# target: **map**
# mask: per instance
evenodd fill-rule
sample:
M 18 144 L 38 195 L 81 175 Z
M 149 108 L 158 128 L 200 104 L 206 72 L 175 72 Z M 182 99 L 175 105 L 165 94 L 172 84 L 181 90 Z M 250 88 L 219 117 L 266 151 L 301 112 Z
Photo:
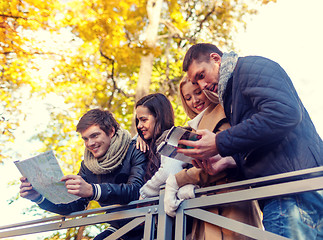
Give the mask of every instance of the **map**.
M 14 162 L 21 174 L 28 179 L 28 181 L 32 184 L 33 188 L 37 191 L 48 200 L 55 204 L 68 203 L 76 200 L 80 198 L 67 192 L 67 188 L 65 186 L 65 182 L 61 182 L 60 180 L 63 176 L 63 173 L 54 154 L 52 150 L 40 154 L 31 158 L 19 161 L 19 160 Z

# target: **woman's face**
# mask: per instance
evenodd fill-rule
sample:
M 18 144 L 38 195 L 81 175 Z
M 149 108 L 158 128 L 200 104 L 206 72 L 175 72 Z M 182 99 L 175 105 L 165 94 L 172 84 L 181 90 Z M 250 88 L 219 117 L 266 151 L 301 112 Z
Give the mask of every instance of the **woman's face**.
M 152 115 L 147 107 L 141 105 L 136 108 L 136 117 L 138 121 L 137 128 L 141 131 L 143 136 L 145 140 L 148 140 L 152 138 L 153 137 L 154 129 L 156 122 L 156 118 Z
M 190 109 L 194 112 L 198 114 L 208 107 L 211 102 L 210 101 L 205 95 L 198 85 L 196 84 L 192 84 L 192 82 L 188 81 L 182 87 L 182 93 L 186 103 Z

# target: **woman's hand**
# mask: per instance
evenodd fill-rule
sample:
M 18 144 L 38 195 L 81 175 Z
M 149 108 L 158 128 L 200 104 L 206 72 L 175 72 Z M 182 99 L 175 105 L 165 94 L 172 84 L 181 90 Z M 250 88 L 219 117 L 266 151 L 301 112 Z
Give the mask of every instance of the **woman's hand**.
M 234 168 L 237 166 L 235 160 L 231 157 L 221 157 L 218 153 L 218 155 L 212 157 L 204 160 L 194 159 L 193 164 L 195 167 L 200 168 L 201 168 L 210 175 L 215 175 L 223 171 L 228 168 Z
M 145 153 L 145 152 L 149 150 L 149 147 L 147 143 L 139 136 L 138 135 L 136 142 L 136 148 Z

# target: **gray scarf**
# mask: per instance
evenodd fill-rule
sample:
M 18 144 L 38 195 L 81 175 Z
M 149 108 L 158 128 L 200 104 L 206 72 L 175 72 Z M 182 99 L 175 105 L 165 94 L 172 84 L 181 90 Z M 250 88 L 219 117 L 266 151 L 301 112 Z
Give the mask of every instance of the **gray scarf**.
M 226 89 L 227 83 L 230 78 L 232 75 L 238 60 L 238 55 L 234 52 L 232 51 L 228 53 L 223 53 L 223 55 L 221 59 L 221 64 L 219 72 L 219 76 L 218 89 L 218 94 L 208 90 L 204 90 L 204 91 L 206 95 L 211 101 L 215 103 L 220 103 L 223 107 L 223 97 Z
M 130 133 L 126 130 L 119 128 L 119 129 L 112 138 L 111 141 L 110 146 L 106 154 L 99 158 L 95 158 L 91 152 L 87 149 L 85 149 L 84 157 L 84 161 L 85 165 L 89 170 L 95 174 L 103 174 L 110 173 L 120 165 L 126 155 L 129 145 L 131 141 L 131 137 Z

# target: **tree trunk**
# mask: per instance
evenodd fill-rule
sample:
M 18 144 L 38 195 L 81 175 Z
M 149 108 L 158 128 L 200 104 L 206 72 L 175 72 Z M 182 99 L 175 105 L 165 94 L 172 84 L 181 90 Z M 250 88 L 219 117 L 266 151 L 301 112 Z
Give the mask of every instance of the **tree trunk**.
M 82 240 L 83 239 L 83 235 L 85 228 L 85 226 L 81 226 L 81 228 L 80 226 L 77 232 L 77 236 L 76 234 L 75 240 Z
M 150 51 L 155 48 L 157 40 L 158 34 L 158 28 L 160 21 L 160 17 L 163 0 L 148 0 L 147 5 L 148 24 L 146 30 L 144 34 L 145 40 L 145 45 L 147 48 L 147 52 L 144 52 L 141 58 L 141 61 L 138 81 L 136 89 L 135 100 L 136 102 L 145 95 L 149 93 L 149 88 L 151 81 L 151 77 L 154 58 L 154 54 Z M 136 130 L 134 120 L 132 125 L 131 130 L 132 135 L 136 134 Z
M 146 95 L 149 91 L 149 87 L 151 82 L 151 78 L 152 70 L 153 65 L 154 57 L 153 53 L 148 53 L 147 55 L 143 55 L 141 58 L 141 61 L 139 73 L 138 83 L 137 83 L 135 99 L 136 102 L 141 98 Z

